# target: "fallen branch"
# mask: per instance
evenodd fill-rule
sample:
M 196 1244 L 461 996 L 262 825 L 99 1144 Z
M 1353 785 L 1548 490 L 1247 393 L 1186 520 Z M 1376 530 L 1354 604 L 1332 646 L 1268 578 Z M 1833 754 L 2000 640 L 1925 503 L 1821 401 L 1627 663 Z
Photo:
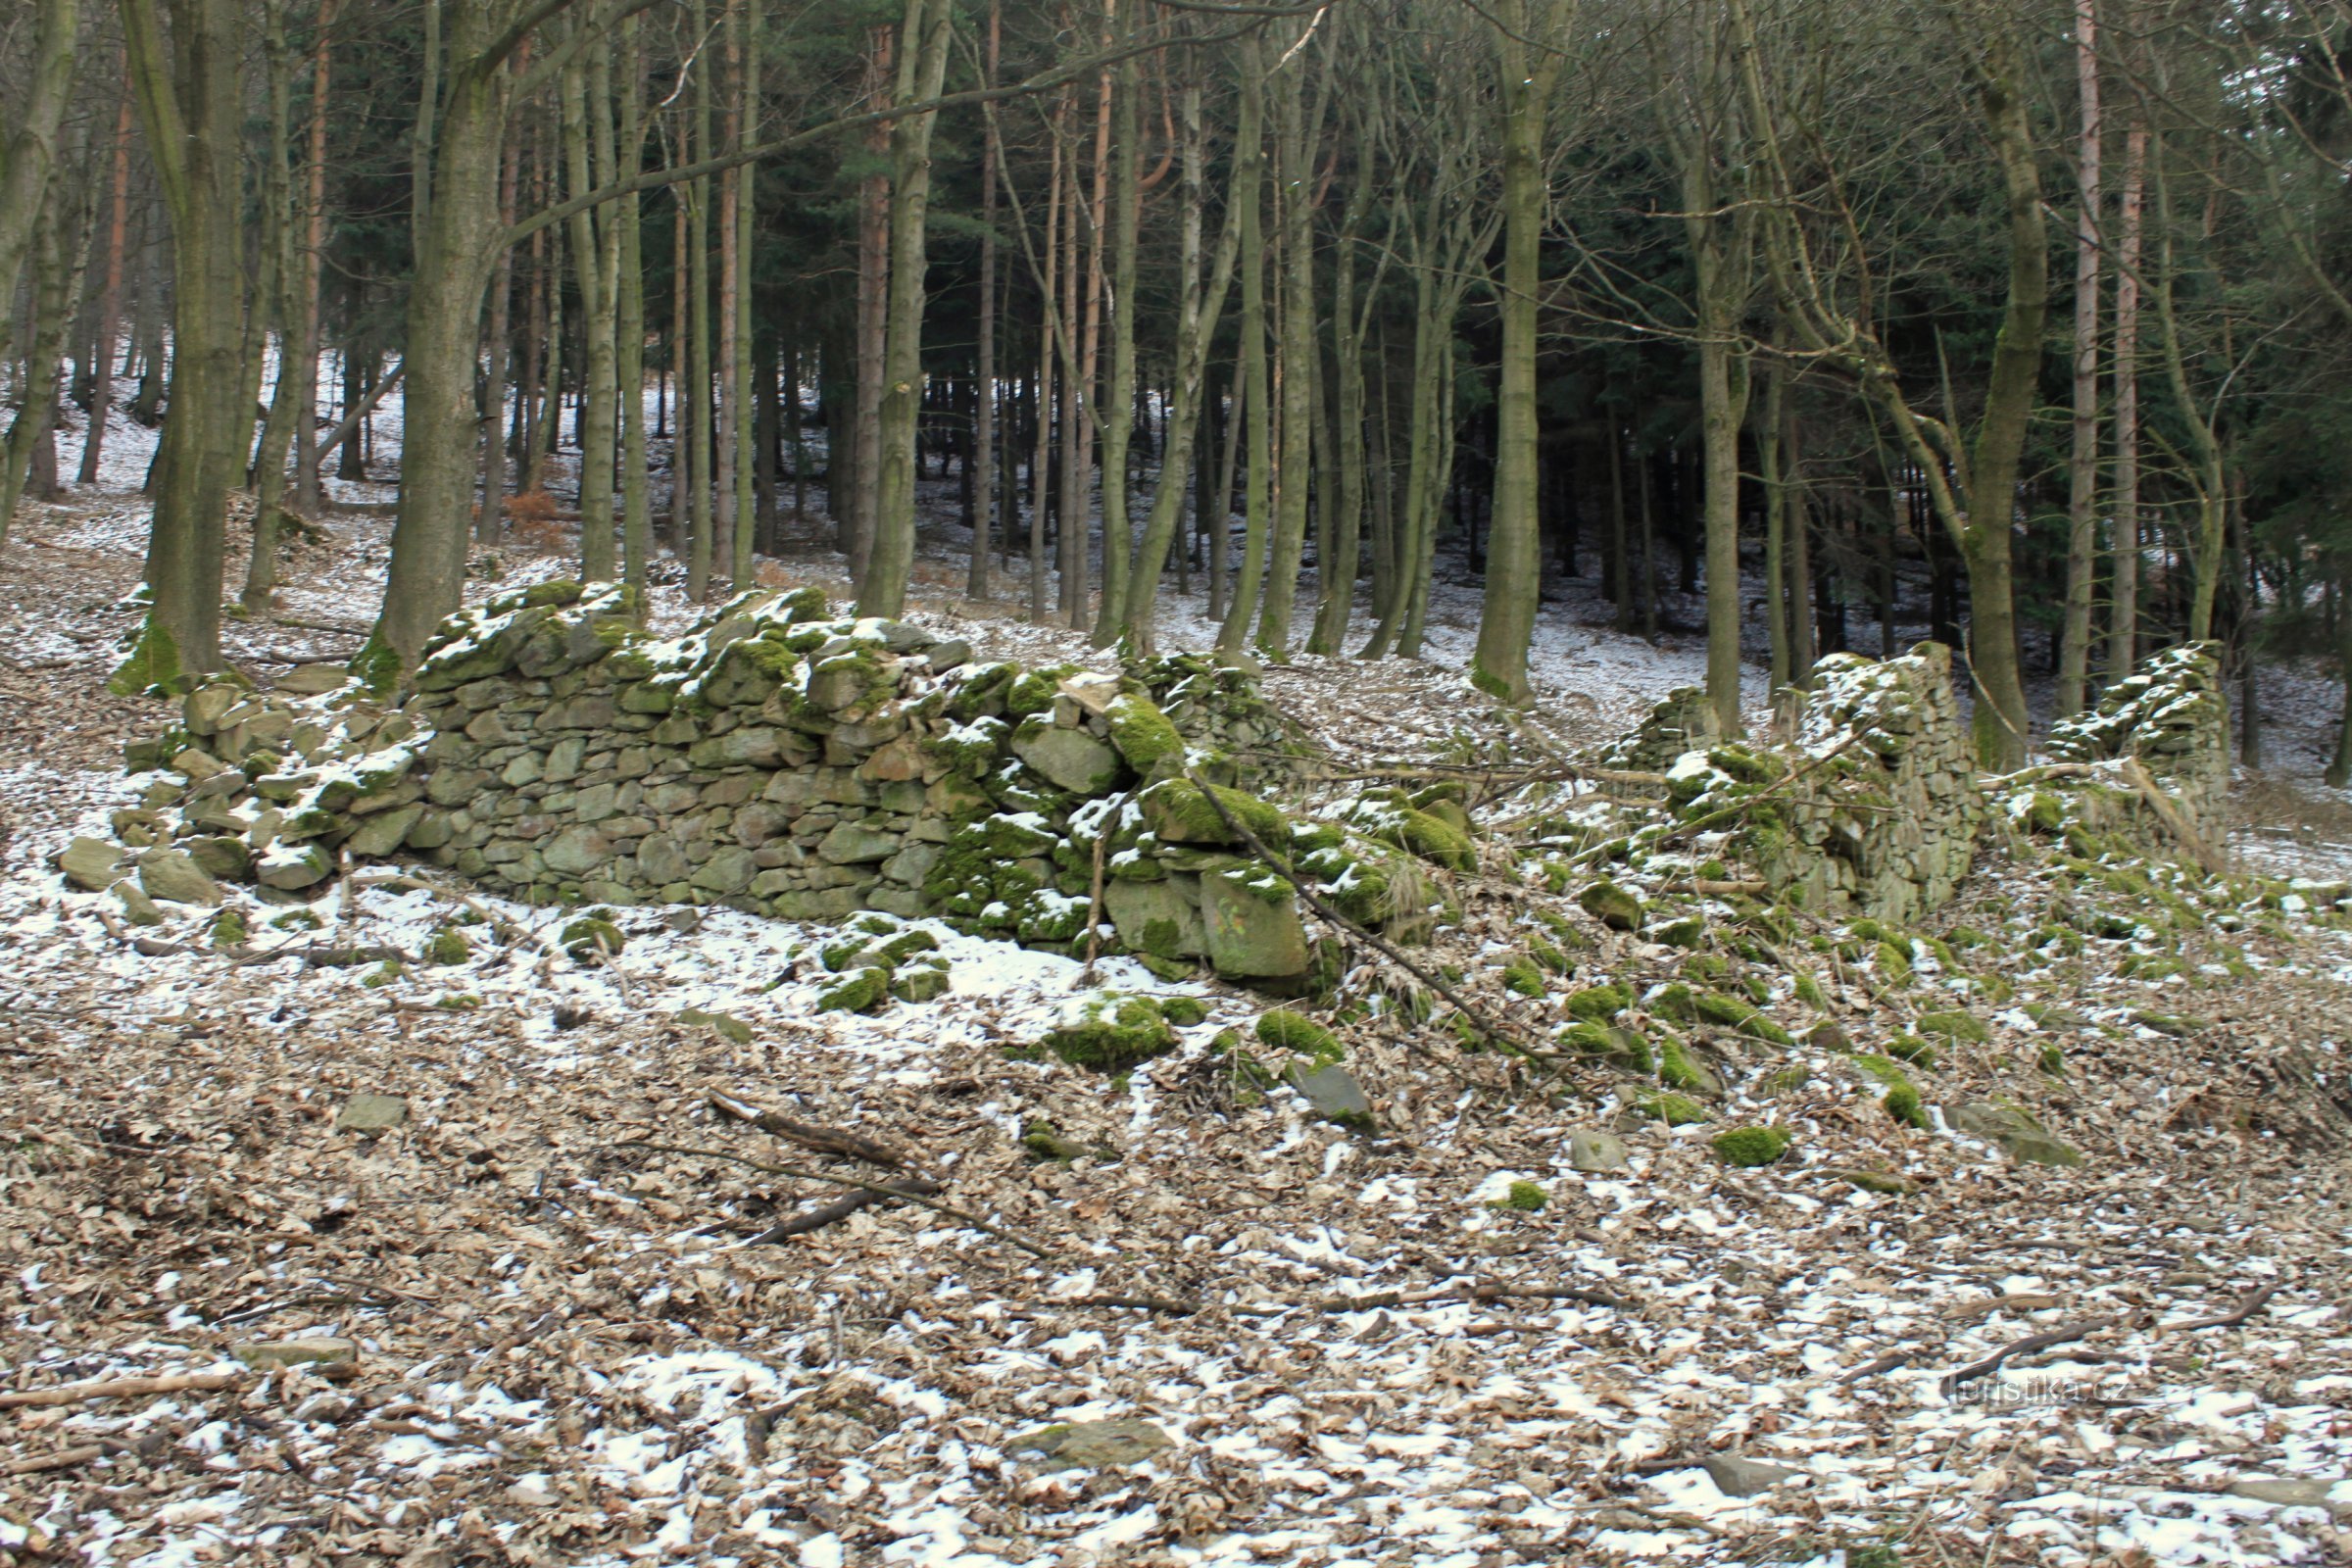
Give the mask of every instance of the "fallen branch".
M 708 1102 L 722 1114 L 815 1152 L 860 1160 L 894 1172 L 915 1169 L 915 1162 L 904 1152 L 877 1140 L 858 1134 L 808 1124 L 715 1090 L 707 1093 Z
M 2242 1298 L 2234 1309 L 2223 1315 L 2197 1319 L 2178 1320 L 2160 1325 L 2163 1330 L 2183 1332 L 2213 1328 L 2234 1327 L 2244 1323 L 2260 1311 L 2281 1287 L 2275 1283 L 2257 1288 Z
M 2080 1341 L 2100 1330 L 2117 1326 L 2120 1320 L 2112 1318 L 2098 1318 L 2066 1325 L 2024 1338 L 2000 1348 L 1987 1357 L 1947 1374 L 1940 1382 L 1940 1390 L 1947 1398 L 1964 1385 L 1995 1371 L 2012 1356 Z
M 75 1467 L 107 1455 L 110 1445 L 91 1444 L 11 1461 L 0 1466 L 0 1475 L 25 1475 Z M 113 1445 L 115 1450 L 120 1451 L 121 1445 Z
M 1839 1384 L 1848 1384 L 1898 1369 L 1914 1359 L 1916 1352 L 1907 1348 L 1887 1352 L 1838 1377 Z
M 860 1190 L 803 1211 L 743 1243 L 747 1247 L 772 1244 L 818 1230 L 894 1197 L 911 1199 L 936 1194 L 943 1190 L 938 1183 L 919 1177 L 910 1178 L 878 1190 Z
M 50 1389 L 0 1393 L 0 1409 L 62 1406 L 92 1398 L 129 1397 L 192 1391 L 216 1391 L 236 1385 L 248 1375 L 241 1370 L 96 1380 Z
M 827 1174 L 793 1166 L 767 1164 L 729 1152 L 651 1143 L 632 1143 L 612 1146 L 617 1149 L 634 1149 L 735 1161 L 766 1174 L 856 1188 L 884 1198 L 902 1200 L 945 1214 L 1041 1258 L 1052 1259 L 1057 1253 L 969 1212 L 910 1190 L 911 1183 L 894 1186 Z
M 1131 1308 L 1183 1317 L 1215 1310 L 1243 1316 L 1271 1316 L 1301 1309 L 1333 1314 L 1464 1302 L 1483 1303 L 1513 1299 L 1568 1300 L 1623 1311 L 1639 1311 L 1638 1303 L 1603 1292 L 1578 1287 L 1524 1287 L 1474 1285 L 1413 1292 L 1392 1291 L 1353 1296 L 1338 1295 L 1298 1301 L 1250 1302 L 1221 1302 L 1183 1298 L 1115 1294 L 1080 1297 L 1050 1303 L 1055 1305 Z

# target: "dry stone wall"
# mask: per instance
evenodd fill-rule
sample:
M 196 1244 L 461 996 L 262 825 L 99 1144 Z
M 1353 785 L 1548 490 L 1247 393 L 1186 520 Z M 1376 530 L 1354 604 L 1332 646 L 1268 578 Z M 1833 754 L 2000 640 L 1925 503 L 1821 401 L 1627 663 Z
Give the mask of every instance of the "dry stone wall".
M 1298 824 L 1250 791 L 1287 760 L 1283 725 L 1243 675 L 1189 657 L 1160 660 L 1116 677 L 973 662 L 968 646 L 899 621 L 837 618 L 815 590 L 744 595 L 680 639 L 655 640 L 636 629 L 620 592 L 551 583 L 500 597 L 449 620 L 426 650 L 404 703 L 390 710 L 338 694 L 293 703 L 219 679 L 189 694 L 174 731 L 131 749 L 132 769 L 163 769 L 142 808 L 117 822 L 119 847 L 84 840 L 74 849 L 85 886 L 153 881 L 191 857 L 199 876 L 251 881 L 277 898 L 308 897 L 345 858 L 414 856 L 543 905 L 620 906 L 651 902 L 716 905 L 800 920 L 835 920 L 860 910 L 948 917 L 968 929 L 1041 945 L 1082 946 L 1097 893 L 1118 947 L 1171 973 L 1204 963 L 1222 976 L 1280 985 L 1306 974 L 1314 958 L 1293 886 L 1276 865 L 1305 867 L 1367 924 L 1385 924 L 1395 850 L 1327 824 Z
M 1822 659 L 1799 711 L 1795 746 L 1785 754 L 1725 743 L 1685 753 L 1668 770 L 1669 790 L 1683 831 L 1718 823 L 1734 852 L 1780 896 L 1825 911 L 1850 911 L 1903 924 L 1948 901 L 1970 870 L 1985 807 L 1953 693 L 1951 657 L 1943 646 L 1925 642 L 1903 657 L 1879 662 L 1845 653 Z M 1668 711 L 1653 726 L 1661 731 L 1683 719 Z
M 2134 758 L 2207 846 L 2223 845 L 2229 828 L 2230 718 L 2215 644 L 2195 642 L 2152 655 L 2132 675 L 2107 689 L 2094 710 L 2053 726 L 2046 751 L 2055 761 L 2097 765 Z M 2164 843 L 2165 826 L 2153 819 L 2143 797 L 2123 779 L 2119 768 L 2112 777 L 2051 774 L 2042 787 L 2062 792 L 2069 814 L 2095 832 L 2129 831 Z

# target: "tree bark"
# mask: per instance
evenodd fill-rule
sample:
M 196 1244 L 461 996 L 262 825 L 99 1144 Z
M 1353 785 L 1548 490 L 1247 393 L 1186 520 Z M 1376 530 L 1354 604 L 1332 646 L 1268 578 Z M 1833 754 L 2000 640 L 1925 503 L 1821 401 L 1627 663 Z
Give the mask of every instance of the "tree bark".
M 172 233 L 173 359 L 171 410 L 158 455 L 155 509 L 145 569 L 153 606 L 136 647 L 114 681 L 123 691 L 173 686 L 185 673 L 219 669 L 220 587 L 227 494 L 244 474 L 250 409 L 238 408 L 246 289 L 241 224 L 243 211 L 240 9 L 228 0 L 176 0 L 168 45 L 154 0 L 122 0 L 128 74 Z
M 2096 564 L 2099 433 L 2099 340 L 2101 270 L 2101 113 L 2096 0 L 2074 0 L 2079 113 L 2072 430 L 2070 459 L 2067 567 L 2054 706 L 2056 717 L 2070 717 L 2084 708 L 2090 656 L 2092 599 Z
M 1496 464 L 1483 605 L 1471 678 L 1483 691 L 1512 705 L 1532 699 L 1526 667 L 1541 589 L 1541 544 L 1538 506 L 1539 433 L 1536 401 L 1540 246 L 1548 193 L 1544 159 L 1547 115 L 1562 61 L 1574 0 L 1504 0 L 1499 13 L 1509 24 L 1494 26 L 1501 113 L 1504 252 L 1499 310 L 1501 341 L 1496 396 Z
M 915 546 L 916 440 L 923 383 L 921 358 L 927 266 L 926 228 L 931 178 L 930 145 L 937 115 L 924 112 L 892 122 L 888 279 L 873 548 L 860 585 L 859 613 L 895 618 L 904 612 Z M 908 0 L 903 29 L 898 101 L 915 102 L 939 96 L 952 41 L 952 0 Z
M 2114 522 L 2110 625 L 2106 663 L 2109 681 L 2129 677 L 2137 662 L 2140 530 L 2137 370 L 2144 191 L 2148 128 L 2136 120 L 2127 129 L 2125 169 L 2119 202 L 2114 366 Z

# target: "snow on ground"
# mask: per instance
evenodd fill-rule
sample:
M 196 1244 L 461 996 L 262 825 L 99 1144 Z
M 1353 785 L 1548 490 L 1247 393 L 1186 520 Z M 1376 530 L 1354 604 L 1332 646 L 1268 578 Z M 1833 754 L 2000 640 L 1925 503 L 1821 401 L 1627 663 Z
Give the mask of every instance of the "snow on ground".
M 1609 1122 L 1615 1094 L 1572 1082 L 1548 1099 L 1479 1056 L 1443 1071 L 1409 1031 L 1351 1029 L 1349 1062 L 1380 1104 L 1378 1136 L 1319 1122 L 1290 1094 L 1238 1102 L 1209 1044 L 1264 1001 L 935 931 L 955 969 L 949 996 L 866 1018 L 814 1011 L 827 930 L 685 908 L 620 910 L 625 948 L 602 966 L 560 952 L 561 916 L 458 888 L 351 887 L 314 906 L 318 928 L 256 904 L 251 961 L 212 951 L 204 911 L 122 932 L 48 867 L 56 847 L 138 796 L 110 759 L 164 710 L 101 694 L 145 543 L 141 505 L 117 494 L 30 512 L 0 561 L 0 1387 L 25 1392 L 125 1376 L 234 1374 L 235 1382 L 0 1409 L 0 1553 L 127 1565 L 206 1561 L 1301 1564 L 1714 1563 L 2320 1563 L 2352 1556 L 2352 1226 L 2340 1152 L 2281 1137 L 2256 1088 L 2336 1087 L 2352 941 L 2332 927 L 2250 929 L 2159 981 L 2056 974 L 2001 1015 L 1985 1060 L 1947 1063 L 1951 1084 L 1989 1083 L 2060 1039 L 2020 1009 L 2038 1000 L 2077 1005 L 2064 1131 L 2093 1157 L 2076 1174 L 2010 1166 L 1948 1130 L 1893 1132 L 1813 1054 L 1811 1087 L 1739 1109 L 1800 1129 L 1802 1158 L 1756 1172 L 1722 1168 L 1695 1128 L 1627 1127 L 1627 1170 L 1573 1171 L 1569 1133 Z M 1300 657 L 1267 674 L 1274 698 L 1345 756 L 1477 759 L 1515 734 L 1462 679 L 1476 596 L 1448 582 L 1433 598 L 1430 659 L 1375 665 Z M 1579 743 L 1700 669 L 1692 641 L 1618 639 L 1585 590 L 1565 584 L 1538 645 L 1542 736 Z M 379 588 L 389 519 L 345 513 L 294 563 L 279 622 L 231 622 L 232 653 L 263 672 L 348 651 Z M 1104 987 L 1200 995 L 1210 1012 L 1178 1052 L 1117 1081 L 1013 1055 L 1068 1000 Z M 746 1240 L 870 1172 L 719 1115 L 713 1092 L 897 1146 L 959 1212 L 885 1204 L 774 1246 Z M 963 601 L 953 528 L 926 541 L 919 614 L 1017 658 L 1088 657 L 1077 634 L 1024 625 L 1017 578 L 987 606 Z M 1139 1467 L 1049 1472 L 1017 1440 L 1054 1422 L 1147 1420 L 1172 1444 Z M 354 1341 L 357 1368 L 246 1372 L 236 1348 L 313 1336 Z M 1466 878 L 1462 960 L 1512 930 L 1514 892 Z M 443 927 L 469 939 L 461 965 L 317 962 L 337 948 L 417 949 Z M 407 1122 L 373 1140 L 334 1126 L 353 1094 L 402 1096 Z M 1830 1172 L 1883 1154 L 1923 1184 L 1910 1196 L 1861 1192 Z M 1039 1119 L 1099 1154 L 1033 1163 L 1019 1139 Z M 561 560 L 506 550 L 481 589 L 563 571 Z M 2132 1021 L 2191 1001 L 2214 1024 L 2185 1042 Z M 2081 1330 L 1954 1387 L 1950 1374 L 2040 1333 Z M 1170 598 L 1163 647 L 1205 640 L 1199 601 Z M 1973 891 L 1969 920 L 2041 895 L 1996 878 Z M 1518 1178 L 1549 1190 L 1538 1213 L 1487 1206 Z M 2324 860 L 2352 831 L 2328 828 L 2280 852 Z M 1656 956 L 1608 938 L 1593 974 Z M 787 570 L 831 581 L 839 560 L 810 550 Z

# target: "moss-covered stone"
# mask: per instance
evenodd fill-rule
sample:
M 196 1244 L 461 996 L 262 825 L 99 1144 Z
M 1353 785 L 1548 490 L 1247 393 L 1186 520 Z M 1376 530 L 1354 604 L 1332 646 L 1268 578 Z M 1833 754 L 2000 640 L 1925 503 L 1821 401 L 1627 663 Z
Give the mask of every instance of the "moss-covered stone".
M 1490 1202 L 1488 1206 L 1499 1210 L 1525 1212 L 1540 1212 L 1548 1202 L 1548 1193 L 1540 1183 L 1522 1179 L 1510 1182 L 1504 1197 Z
M 1792 1140 L 1787 1129 L 1777 1126 L 1734 1128 L 1714 1135 L 1709 1142 L 1719 1159 L 1728 1166 L 1750 1168 L 1768 1165 L 1782 1159 Z
M 1118 1073 L 1175 1050 L 1180 1042 L 1157 1003 L 1152 998 L 1108 993 L 1090 998 L 1065 1014 L 1062 1020 L 1043 1036 L 1042 1045 L 1070 1064 L 1105 1073 Z
M 818 1012 L 843 1011 L 865 1013 L 877 1011 L 891 1000 L 892 970 L 879 966 L 870 966 L 852 971 L 835 984 L 820 992 L 815 1000 L 814 1009 Z
M 1591 916 L 1612 929 L 1627 932 L 1638 931 L 1642 925 L 1644 907 L 1640 898 L 1611 879 L 1603 878 L 1590 883 L 1577 894 L 1578 903 Z
M 1667 947 L 1685 950 L 1697 950 L 1705 944 L 1708 929 L 1704 919 L 1696 915 L 1690 915 L 1652 925 L 1644 933 L 1650 940 Z
M 1708 1110 L 1694 1101 L 1678 1093 L 1662 1093 L 1636 1100 L 1632 1105 L 1636 1111 L 1672 1126 L 1693 1125 L 1711 1120 Z
M 1208 1015 L 1207 1007 L 1199 998 L 1187 996 L 1171 996 L 1157 999 L 1162 1016 L 1172 1025 L 1178 1027 L 1194 1027 L 1205 1022 Z
M 559 937 L 567 954 L 576 960 L 586 963 L 600 962 L 622 952 L 627 940 L 606 910 L 599 909 L 590 911 L 564 924 Z
M 1649 1003 L 1650 1009 L 1662 1016 L 1716 1025 L 1777 1046 L 1792 1046 L 1793 1038 L 1752 1003 L 1714 992 L 1702 991 L 1678 983 L 1663 988 Z
M 1279 848 L 1289 841 L 1287 824 L 1280 809 L 1241 791 L 1211 784 L 1204 788 L 1214 793 L 1214 804 L 1200 786 L 1184 779 L 1166 779 L 1146 789 L 1136 798 L 1147 827 L 1164 845 L 1242 845 L 1244 830 L 1264 846 Z
M 1254 1030 L 1257 1038 L 1266 1045 L 1304 1056 L 1316 1066 L 1336 1064 L 1345 1058 L 1344 1047 L 1333 1032 L 1305 1015 L 1287 1008 L 1277 1008 L 1260 1015 Z
M 1890 1088 L 1882 1101 L 1882 1106 L 1894 1120 L 1917 1129 L 1928 1130 L 1932 1124 L 1916 1087 L 1906 1081 Z
M 1944 1009 L 1921 1014 L 1917 1020 L 1916 1031 L 1921 1036 L 1943 1039 L 1954 1042 L 1986 1043 L 1991 1039 L 1990 1028 L 1983 1021 L 1965 1009 Z
M 466 963 L 471 956 L 469 944 L 464 934 L 454 927 L 445 925 L 436 930 L 424 943 L 419 956 L 426 964 L 442 966 L 454 966 Z
M 1514 995 L 1541 1000 L 1547 992 L 1544 972 L 1530 957 L 1519 956 L 1507 960 L 1501 971 L 1503 987 Z
M 1653 1069 L 1653 1061 L 1647 1043 L 1639 1032 L 1592 1021 L 1581 1021 L 1567 1027 L 1557 1038 L 1564 1048 L 1582 1054 L 1605 1058 L 1632 1072 L 1647 1076 Z
M 1565 1001 L 1567 1009 L 1573 1017 L 1604 1024 L 1632 1005 L 1633 998 L 1629 989 L 1622 984 L 1605 983 L 1582 988 L 1569 994 Z
M 1184 737 L 1153 702 L 1137 692 L 1123 692 L 1107 705 L 1104 714 L 1112 746 L 1127 765 L 1146 778 L 1155 777 L 1164 769 L 1180 768 L 1187 749 Z

